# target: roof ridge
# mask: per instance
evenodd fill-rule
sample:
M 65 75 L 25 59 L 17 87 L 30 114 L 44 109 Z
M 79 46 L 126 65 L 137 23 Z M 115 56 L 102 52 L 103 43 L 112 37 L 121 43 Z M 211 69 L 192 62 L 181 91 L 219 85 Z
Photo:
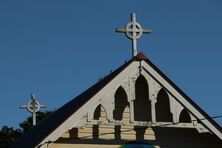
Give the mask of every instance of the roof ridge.
M 142 52 L 138 53 L 135 57 L 132 58 L 139 61 L 146 60 L 148 59 L 146 55 Z
M 26 146 L 27 147 L 34 147 L 38 145 L 40 141 L 44 140 L 47 136 L 57 128 L 69 117 L 73 114 L 87 102 L 111 81 L 121 72 L 136 59 L 132 58 L 132 59 L 122 65 L 103 79 L 90 87 L 74 98 L 70 100 L 70 101 L 63 105 L 51 115 L 47 118 L 36 124 L 36 126 L 27 131 L 24 135 L 14 142 L 10 147 L 18 147 L 18 146 L 22 147 Z M 72 106 L 72 110 L 68 109 Z M 35 135 L 35 138 L 33 138 L 33 135 Z M 42 132 L 40 134 L 39 130 L 40 131 Z M 29 141 L 28 143 L 25 141 Z

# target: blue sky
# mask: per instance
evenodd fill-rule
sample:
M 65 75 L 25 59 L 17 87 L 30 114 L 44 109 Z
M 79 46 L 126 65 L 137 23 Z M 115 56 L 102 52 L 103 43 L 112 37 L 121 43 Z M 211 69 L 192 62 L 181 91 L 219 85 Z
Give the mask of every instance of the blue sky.
M 143 52 L 172 80 L 203 109 L 211 116 L 222 115 L 222 111 L 221 107 L 222 101 L 221 93 L 222 85 L 222 59 L 222 2 L 219 0 L 189 0 L 183 1 L 173 0 L 163 1 L 139 0 L 135 1 L 121 0 L 114 0 L 110 1 L 98 0 L 91 1 L 81 0 L 46 0 L 40 0 L 36 1 L 24 0 L 15 1 L 1 0 L 0 5 L 0 99 L 0 128 L 4 125 L 16 127 L 31 114 L 26 111 L 19 109 L 19 105 L 27 103 L 30 98 L 30 93 L 35 93 L 39 102 L 48 105 L 48 110 L 57 109 L 96 82 L 101 77 L 123 64 L 125 60 L 131 58 L 131 42 L 122 34 L 114 32 L 116 28 L 123 27 L 130 21 L 130 12 L 136 12 L 138 22 L 145 28 L 151 28 L 153 32 L 151 35 L 143 35 L 138 42 L 138 49 Z M 222 124 L 222 119 L 217 119 L 218 123 Z

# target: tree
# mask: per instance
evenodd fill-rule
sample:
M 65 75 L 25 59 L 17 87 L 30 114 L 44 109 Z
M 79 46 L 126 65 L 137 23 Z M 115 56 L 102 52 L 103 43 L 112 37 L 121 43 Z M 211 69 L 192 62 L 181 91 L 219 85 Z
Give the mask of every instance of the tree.
M 23 133 L 21 129 L 14 129 L 13 127 L 3 126 L 1 130 L 0 131 L 0 148 L 2 148 L 6 147 L 13 142 L 19 137 L 23 135 Z
M 32 116 L 31 116 L 26 119 L 26 120 L 19 124 L 19 125 L 21 129 L 15 129 L 12 127 L 8 127 L 7 125 L 3 126 L 1 130 L 0 131 L 0 148 L 4 148 L 7 147 L 17 139 L 20 137 L 26 132 L 33 126 L 32 123 Z M 37 123 L 42 120 L 44 119 L 53 113 L 55 111 L 48 111 L 42 112 L 40 111 L 36 113 L 36 115 Z
M 27 132 L 29 128 L 30 129 L 33 125 L 32 124 L 32 116 L 31 116 L 27 118 L 28 119 L 19 124 L 19 126 L 23 129 L 23 133 Z M 36 117 L 37 123 L 42 120 L 44 119 L 53 113 L 55 111 L 47 111 L 43 112 L 39 111 L 36 113 Z

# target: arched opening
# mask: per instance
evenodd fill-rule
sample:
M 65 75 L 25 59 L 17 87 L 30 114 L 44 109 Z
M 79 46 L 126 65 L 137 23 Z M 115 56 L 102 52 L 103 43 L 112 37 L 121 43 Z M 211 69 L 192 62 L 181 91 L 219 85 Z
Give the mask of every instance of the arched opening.
M 135 86 L 135 96 L 136 98 L 134 102 L 134 117 L 135 121 L 151 121 L 151 104 L 149 100 L 148 84 L 145 78 L 141 75 L 137 78 Z
M 127 100 L 127 95 L 124 89 L 120 86 L 117 90 L 115 94 L 115 107 L 113 113 L 113 118 L 116 120 L 122 120 L 126 119 L 127 121 L 127 116 L 129 119 L 129 112 L 130 111 L 126 112 L 126 108 L 130 105 L 127 104 L 129 104 Z M 115 139 L 118 140 L 116 139 L 121 139 L 121 127 L 120 125 L 116 125 L 114 131 L 115 129 Z
M 125 108 L 128 106 L 127 95 L 125 91 L 122 87 L 119 87 L 116 92 L 115 95 L 115 107 L 113 113 L 113 118 L 116 120 L 122 120 L 124 115 L 123 116 Z M 128 113 L 129 115 L 129 112 Z
M 181 123 L 191 123 L 191 118 L 188 112 L 186 111 L 188 110 L 183 109 L 180 114 L 179 121 Z
M 164 89 L 162 88 L 159 92 L 157 98 L 157 103 L 155 104 L 156 114 L 156 121 L 159 122 L 172 122 L 172 113 L 170 111 L 170 103 L 168 95 Z
M 106 120 L 107 118 L 106 112 L 104 108 L 105 107 L 103 107 L 100 105 L 102 104 L 98 105 L 94 112 L 94 117 L 93 115 L 94 119 L 95 120 Z M 93 139 L 99 139 L 99 125 L 93 125 Z
M 107 119 L 107 115 L 105 110 L 103 106 L 101 104 L 99 105 L 98 105 L 94 112 L 94 120 L 106 120 Z

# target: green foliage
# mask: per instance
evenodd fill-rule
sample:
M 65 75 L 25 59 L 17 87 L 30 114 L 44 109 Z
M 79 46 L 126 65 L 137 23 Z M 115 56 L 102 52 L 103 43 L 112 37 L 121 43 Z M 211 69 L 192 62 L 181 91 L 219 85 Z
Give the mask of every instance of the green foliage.
M 26 119 L 26 120 L 19 124 L 19 127 L 20 125 L 21 129 L 15 129 L 12 127 L 8 127 L 7 125 L 3 126 L 1 130 L 0 131 L 0 148 L 5 148 L 7 147 L 26 132 L 32 127 L 32 116 L 31 116 Z M 36 115 L 37 123 L 42 120 L 44 119 L 53 113 L 55 111 L 48 111 L 42 112 L 40 111 L 36 113 Z
M 21 129 L 14 129 L 13 127 L 3 126 L 1 130 L 0 131 L 0 148 L 2 148 L 6 147 L 13 142 L 19 137 L 23 135 L 23 133 Z
M 26 119 L 28 120 L 26 120 L 19 124 L 19 125 L 23 130 L 24 133 L 28 131 L 28 128 L 29 130 L 32 126 L 32 116 L 31 116 Z M 40 111 L 36 113 L 36 117 L 37 123 L 42 120 L 44 119 L 53 113 L 53 111 L 48 111 L 42 112 Z

